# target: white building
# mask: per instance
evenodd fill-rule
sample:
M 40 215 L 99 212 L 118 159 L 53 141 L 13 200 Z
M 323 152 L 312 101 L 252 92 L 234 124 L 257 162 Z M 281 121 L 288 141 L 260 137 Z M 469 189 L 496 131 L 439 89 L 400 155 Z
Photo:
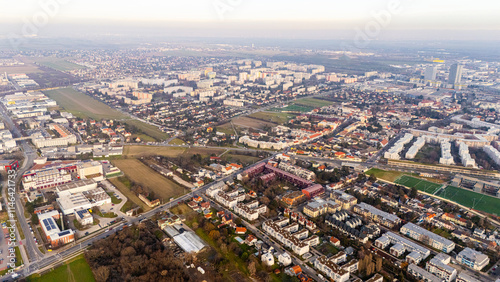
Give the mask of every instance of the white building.
M 286 267 L 292 263 L 291 257 L 288 253 L 284 252 L 285 253 L 281 253 L 278 257 L 278 260 L 282 265 Z
M 490 260 L 488 256 L 487 256 L 482 253 L 467 247 L 457 255 L 456 259 L 458 262 L 476 270 L 480 270 L 482 269 L 487 265 L 488 265 Z
M 273 257 L 272 253 L 268 252 L 269 253 L 264 253 L 261 257 L 261 261 L 268 266 L 270 266 L 274 265 L 274 255 Z
M 444 281 L 449 282 L 453 281 L 457 275 L 457 270 L 454 268 L 448 265 L 450 263 L 451 257 L 445 254 L 439 253 L 432 259 L 426 264 L 426 270 L 440 278 L 444 279 Z
M 425 229 L 410 222 L 400 228 L 400 232 L 405 235 L 418 241 L 428 245 L 445 253 L 451 252 L 455 247 L 455 243 L 447 239 Z
M 451 154 L 451 144 L 449 140 L 447 139 L 442 139 L 440 143 L 441 143 L 441 157 L 439 161 L 440 164 L 447 165 L 454 165 L 455 163 L 452 155 Z

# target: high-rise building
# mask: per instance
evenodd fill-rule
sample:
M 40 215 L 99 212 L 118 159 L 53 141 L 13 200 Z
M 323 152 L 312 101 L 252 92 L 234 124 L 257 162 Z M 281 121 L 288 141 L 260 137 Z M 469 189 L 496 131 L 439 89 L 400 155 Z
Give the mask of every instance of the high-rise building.
M 424 79 L 427 81 L 434 81 L 436 80 L 437 68 L 436 66 L 430 66 L 425 69 Z
M 463 66 L 458 64 L 454 64 L 450 67 L 449 78 L 449 84 L 456 85 L 454 84 L 458 84 L 461 82 L 462 70 Z

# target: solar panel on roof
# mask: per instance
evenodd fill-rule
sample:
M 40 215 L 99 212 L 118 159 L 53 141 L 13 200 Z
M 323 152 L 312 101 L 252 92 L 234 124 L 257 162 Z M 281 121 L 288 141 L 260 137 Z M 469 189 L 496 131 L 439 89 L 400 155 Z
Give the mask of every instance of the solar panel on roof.
M 51 225 L 48 220 L 49 219 L 43 219 L 43 222 L 48 232 L 49 231 L 52 229 L 51 226 Z
M 68 230 L 61 232 L 57 235 L 61 236 L 64 236 L 70 233 L 70 231 Z

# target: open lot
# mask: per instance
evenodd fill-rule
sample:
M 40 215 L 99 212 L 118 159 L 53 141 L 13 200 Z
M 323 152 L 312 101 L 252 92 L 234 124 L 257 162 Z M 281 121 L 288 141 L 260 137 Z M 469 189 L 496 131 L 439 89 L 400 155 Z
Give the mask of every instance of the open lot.
M 145 211 L 151 210 L 150 209 L 143 201 L 139 199 L 137 195 L 133 192 L 130 189 L 126 184 L 121 181 L 122 177 L 117 177 L 119 178 L 113 178 L 108 180 L 123 194 L 123 195 L 127 197 L 128 201 L 124 204 L 120 210 L 123 212 L 125 212 L 134 207 L 134 204 L 140 207 Z
M 59 71 L 67 71 L 81 69 L 86 67 L 80 65 L 69 62 L 68 60 L 63 58 L 48 57 L 44 57 L 42 58 L 32 58 L 35 62 L 41 65 L 58 70 Z
M 427 193 L 434 194 L 442 185 L 425 180 L 413 177 L 406 175 L 401 175 L 399 178 L 394 181 L 395 183 L 403 185 L 407 187 L 413 188 L 414 187 L 419 190 Z
M 266 112 L 258 112 L 250 115 L 249 117 L 274 123 L 280 124 L 284 124 L 288 122 L 291 119 L 295 118 L 295 115 L 287 113 Z
M 30 64 L 26 64 L 22 66 L 0 66 L 0 73 L 2 73 L 2 74 L 6 72 L 7 74 L 22 73 L 34 73 L 41 72 L 41 71 L 37 66 Z
M 252 156 L 240 155 L 236 154 L 232 154 L 229 152 L 222 156 L 222 159 L 227 161 L 236 162 L 241 164 L 245 166 L 245 165 L 249 165 L 257 162 L 261 160 L 260 158 Z
M 185 193 L 185 189 L 181 186 L 157 173 L 157 172 L 145 165 L 140 161 L 136 159 L 122 159 L 120 160 L 113 160 L 112 163 L 116 166 L 132 181 L 154 192 L 155 195 L 165 200 L 168 200 L 172 197 L 180 196 Z
M 474 192 L 470 190 L 460 188 L 452 186 L 448 186 L 444 189 L 439 191 L 436 195 L 443 198 L 450 200 L 467 207 L 477 210 L 496 215 L 500 215 L 500 199 L 498 198 Z
M 131 146 L 125 146 L 123 154 L 125 156 L 131 157 L 135 157 L 151 155 L 159 155 L 169 157 L 175 157 L 181 155 L 188 149 L 183 147 L 175 147 L 147 146 L 133 145 Z
M 147 135 L 157 140 L 162 140 L 167 138 L 169 135 L 161 131 L 158 127 L 133 119 L 117 110 L 112 108 L 105 104 L 70 87 L 53 90 L 43 92 L 55 101 L 67 111 L 80 118 L 90 118 L 98 120 L 103 119 L 124 119 L 124 122 L 138 129 Z M 154 140 L 146 138 L 140 138 L 146 141 L 154 141 Z
M 305 99 L 300 99 L 293 103 L 294 104 L 306 106 L 311 107 L 319 108 L 324 106 L 328 106 L 333 104 L 333 102 L 325 100 L 314 98 L 303 98 Z
M 388 181 L 393 182 L 403 174 L 402 172 L 396 171 L 388 171 L 375 168 L 373 168 L 365 172 L 368 175 L 373 175 L 378 178 Z
M 95 281 L 92 271 L 90 267 L 82 254 L 78 256 L 74 259 L 66 263 L 43 275 L 35 274 L 27 278 L 27 281 L 38 281 L 42 282 L 45 281 L 50 282 L 54 281 L 83 282 L 88 282 Z
M 235 126 L 246 127 L 248 127 L 258 129 L 262 129 L 267 126 L 272 127 L 276 126 L 276 124 L 274 123 L 269 122 L 256 119 L 248 117 L 237 117 L 232 120 L 232 121 Z
M 291 104 L 285 107 L 275 108 L 271 109 L 274 111 L 281 112 L 309 112 L 315 108 L 317 107 L 314 107 L 306 106 L 295 104 Z
M 129 157 L 136 157 L 153 155 L 157 155 L 169 157 L 176 157 L 181 155 L 190 156 L 194 154 L 199 154 L 203 156 L 209 156 L 213 154 L 218 155 L 224 152 L 225 149 L 210 148 L 200 147 L 193 147 L 189 148 L 183 147 L 176 147 L 156 146 L 134 145 L 129 146 L 125 146 L 124 149 L 123 155 Z
M 166 139 L 170 136 L 167 133 L 163 132 L 156 126 L 142 122 L 143 121 L 132 119 L 128 119 L 124 121 L 125 123 L 135 127 L 137 128 L 145 134 L 159 141 L 162 140 Z
M 101 102 L 94 99 L 70 87 L 47 91 L 43 92 L 52 99 L 56 100 L 59 105 L 72 114 L 81 118 L 104 119 L 120 119 L 127 118 L 127 116 Z

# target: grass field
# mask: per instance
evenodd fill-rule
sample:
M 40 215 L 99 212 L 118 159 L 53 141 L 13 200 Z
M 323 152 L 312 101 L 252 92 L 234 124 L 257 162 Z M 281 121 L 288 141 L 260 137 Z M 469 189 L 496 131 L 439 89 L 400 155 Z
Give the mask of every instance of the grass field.
M 155 193 L 157 197 L 168 200 L 172 197 L 176 197 L 185 193 L 185 189 L 181 186 L 170 180 L 164 177 L 149 167 L 145 165 L 140 161 L 136 159 L 123 159 L 119 160 L 113 160 L 112 163 L 116 166 L 132 181 L 147 188 Z
M 308 112 L 314 109 L 316 107 L 305 106 L 293 104 L 291 104 L 287 106 L 282 108 L 275 108 L 271 109 L 274 111 L 283 112 Z
M 124 122 L 128 124 L 136 127 L 141 130 L 141 131 L 147 135 L 156 139 L 157 140 L 163 140 L 168 138 L 169 136 L 167 133 L 163 132 L 156 126 L 149 124 L 143 122 L 138 120 L 133 119 L 129 119 L 124 121 Z
M 83 255 L 80 255 L 68 263 L 67 263 L 43 275 L 35 274 L 27 278 L 27 281 L 48 282 L 57 281 L 80 282 L 88 282 L 95 281 L 92 271 L 90 267 L 86 261 Z
M 147 135 L 157 140 L 162 140 L 168 138 L 168 134 L 164 133 L 157 127 L 138 120 L 132 119 L 127 115 L 124 114 L 93 98 L 73 89 L 70 87 L 47 91 L 44 91 L 45 94 L 57 101 L 58 105 L 74 115 L 81 118 L 89 118 L 98 120 L 103 119 L 124 119 L 124 122 L 137 128 Z M 144 141 L 155 141 L 152 139 L 142 137 L 141 139 L 148 139 Z
M 186 143 L 182 140 L 177 138 L 174 139 L 169 142 L 169 144 L 176 145 L 183 145 Z
M 310 107 L 319 108 L 324 106 L 328 106 L 333 104 L 333 102 L 320 99 L 312 98 L 303 98 L 305 99 L 300 99 L 293 103 L 294 104 L 306 106 Z
M 169 157 L 175 157 L 181 155 L 188 149 L 183 147 L 163 147 L 147 146 L 133 145 L 131 146 L 125 146 L 123 154 L 125 156 L 134 157 L 152 155 L 159 155 Z
M 388 181 L 393 182 L 403 174 L 402 172 L 396 171 L 387 171 L 375 168 L 373 168 L 365 172 L 368 175 L 373 175 L 378 178 Z
M 438 192 L 436 195 L 443 198 L 450 200 L 467 207 L 477 210 L 496 215 L 500 215 L 500 199 L 495 197 L 490 196 L 474 192 L 469 190 L 456 187 L 452 186 L 447 186 L 446 188 Z
M 141 200 L 138 197 L 135 193 L 131 191 L 129 187 L 120 181 L 120 178 L 111 178 L 113 179 L 109 179 L 109 180 L 120 192 L 126 196 L 128 200 L 124 205 L 120 211 L 125 212 L 132 208 L 132 203 L 140 207 L 145 211 L 147 211 L 151 209 Z
M 250 115 L 248 116 L 250 117 L 274 123 L 283 124 L 287 123 L 289 120 L 295 118 L 295 115 L 287 113 L 266 112 L 258 112 Z
M 228 152 L 222 156 L 222 159 L 229 161 L 236 162 L 245 165 L 249 165 L 257 162 L 261 160 L 260 158 L 256 157 L 243 155 L 231 154 Z
M 267 126 L 272 127 L 277 126 L 275 125 L 277 124 L 266 121 L 256 119 L 249 117 L 237 117 L 232 120 L 232 121 L 235 126 L 246 127 L 248 127 L 258 129 L 262 129 Z
M 434 194 L 442 185 L 425 180 L 413 177 L 406 175 L 401 175 L 399 178 L 394 181 L 395 183 L 403 185 L 407 187 L 413 188 L 414 187 L 419 190 L 427 193 Z
M 103 103 L 92 98 L 70 87 L 47 91 L 43 92 L 52 99 L 56 100 L 59 105 L 69 112 L 76 116 L 81 118 L 104 119 L 121 119 L 129 117 Z
M 61 71 L 67 71 L 81 69 L 86 67 L 76 64 L 70 62 L 65 59 L 61 58 L 47 57 L 43 57 L 45 58 L 34 58 L 34 61 L 39 64 L 47 67 L 55 69 Z

